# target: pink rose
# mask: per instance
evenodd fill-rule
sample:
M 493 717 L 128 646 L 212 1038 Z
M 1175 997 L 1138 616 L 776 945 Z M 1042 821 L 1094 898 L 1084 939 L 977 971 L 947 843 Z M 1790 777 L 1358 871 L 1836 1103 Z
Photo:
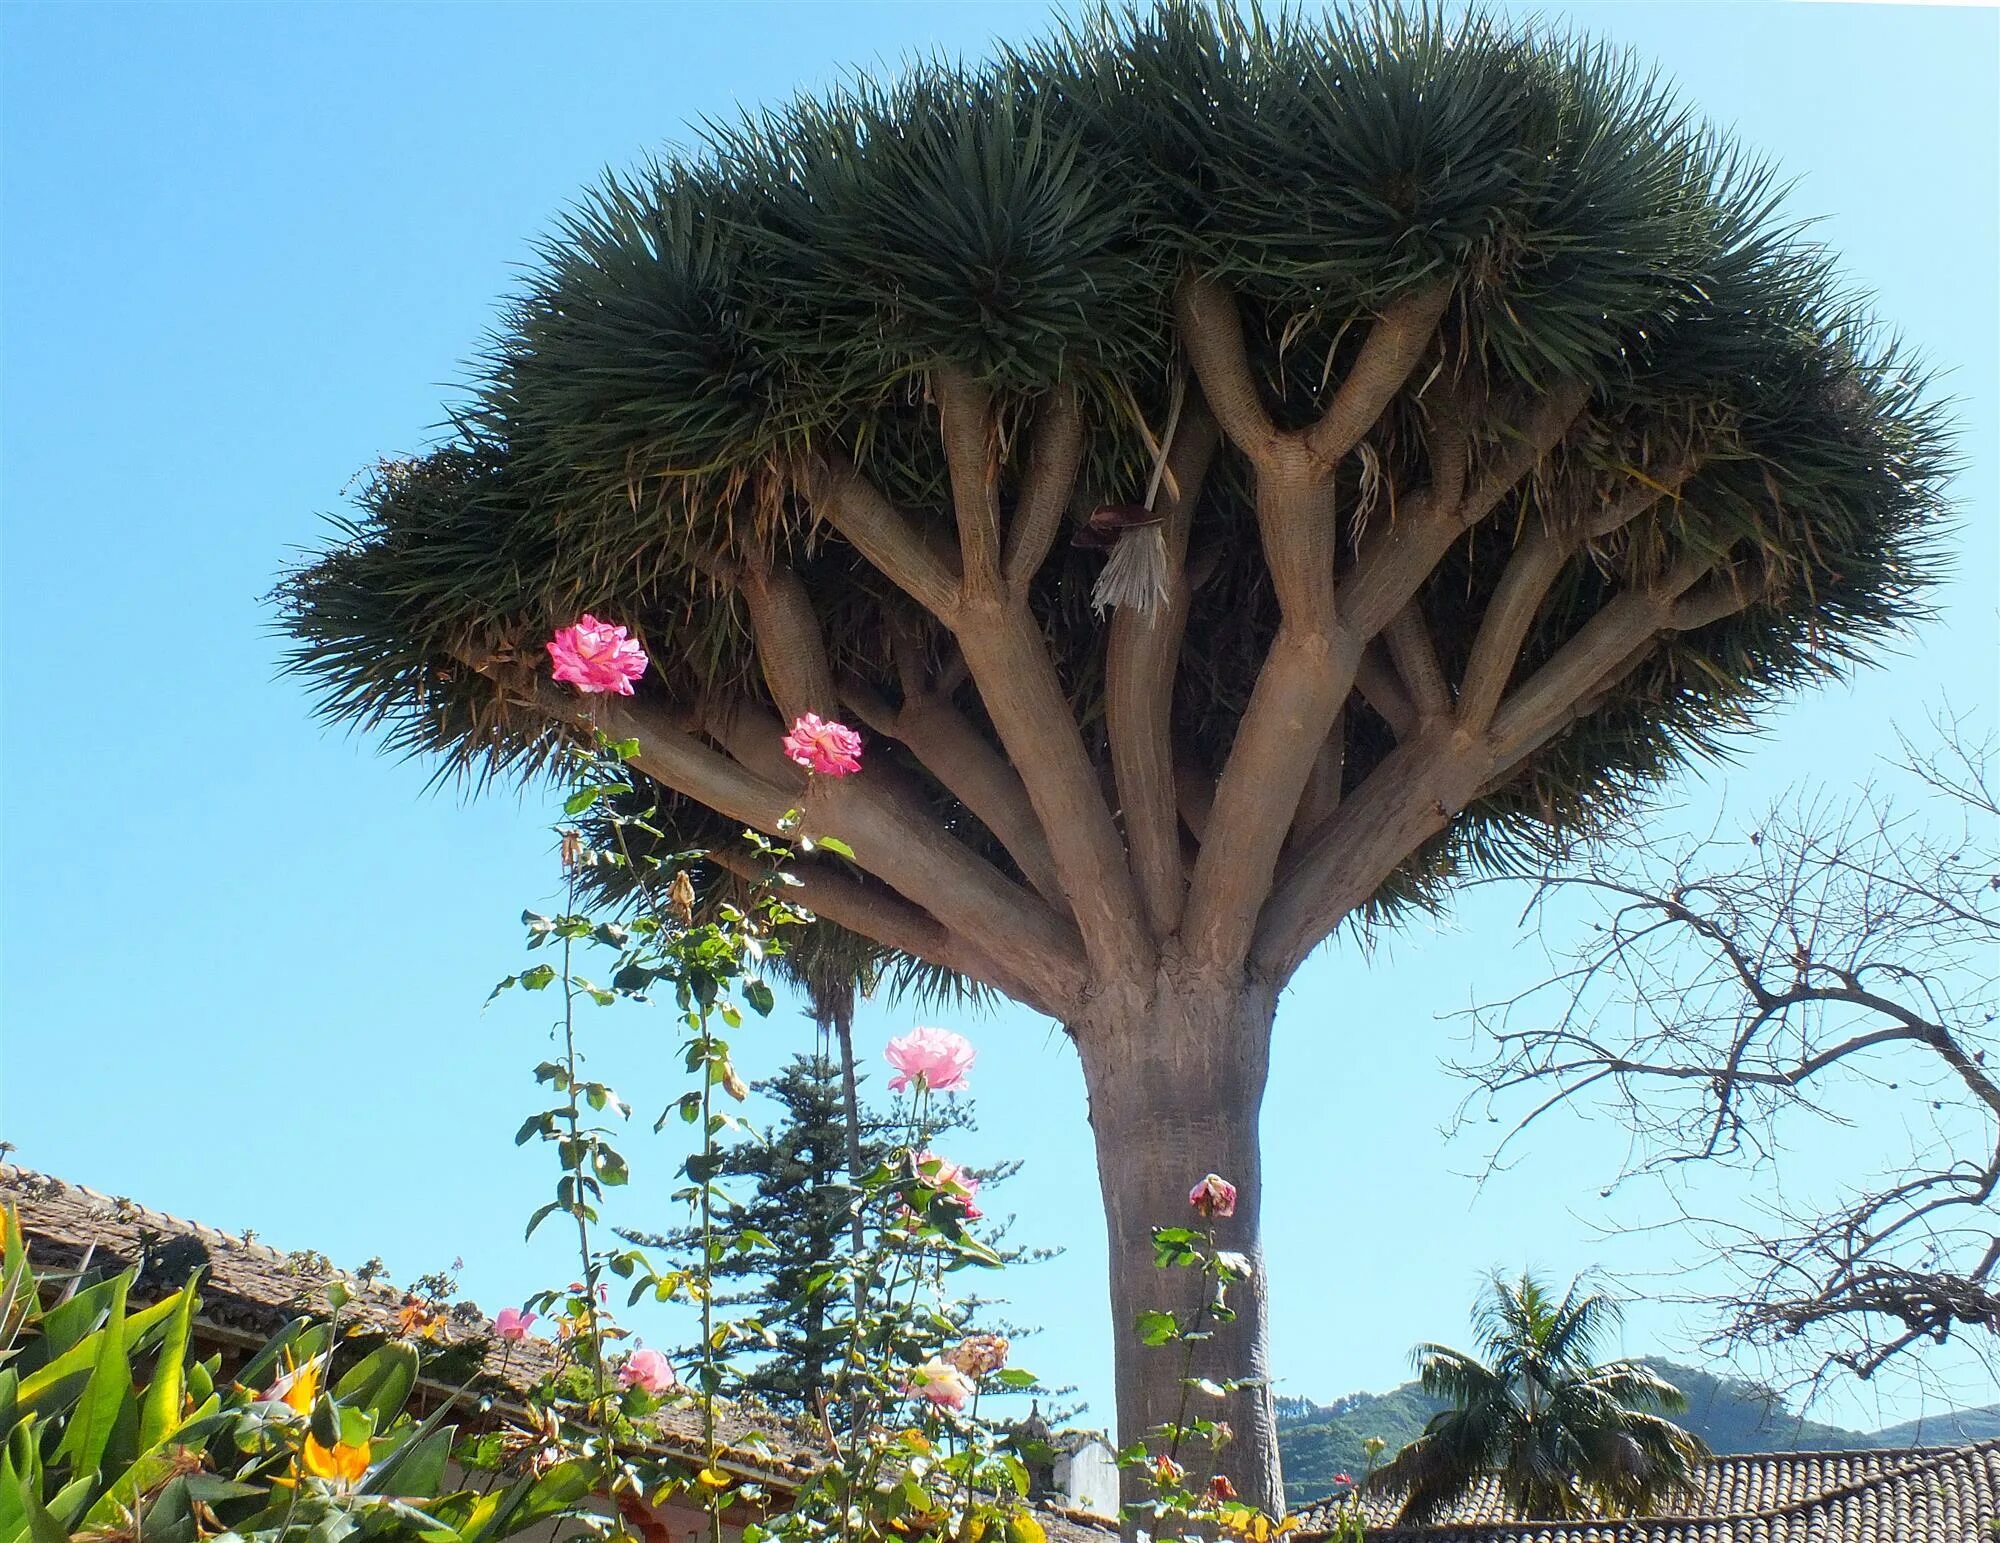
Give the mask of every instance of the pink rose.
M 528 1338 L 530 1328 L 537 1318 L 538 1314 L 509 1306 L 500 1310 L 494 1321 L 495 1334 L 502 1340 L 518 1343 Z
M 824 720 L 815 714 L 807 713 L 798 718 L 782 742 L 785 753 L 791 760 L 817 774 L 839 777 L 861 771 L 862 740 L 858 732 L 839 722 Z
M 938 1191 L 941 1196 L 962 1206 L 963 1219 L 979 1220 L 983 1215 L 974 1202 L 981 1181 L 959 1165 L 925 1150 L 916 1159 L 919 1177 L 929 1187 Z
M 633 1350 L 619 1370 L 618 1379 L 625 1388 L 636 1387 L 654 1396 L 664 1395 L 676 1385 L 676 1376 L 666 1356 L 656 1349 L 641 1348 Z
M 906 1392 L 936 1406 L 956 1410 L 962 1409 L 975 1393 L 974 1385 L 964 1373 L 942 1359 L 933 1358 L 914 1370 L 907 1385 Z
M 910 1034 L 889 1041 L 885 1057 L 898 1073 L 888 1084 L 891 1091 L 901 1092 L 915 1081 L 930 1092 L 948 1092 L 960 1090 L 968 1085 L 968 1074 L 977 1053 L 965 1037 L 943 1028 L 917 1027 Z
M 575 624 L 559 629 L 546 646 L 553 662 L 553 679 L 572 684 L 585 693 L 633 694 L 632 682 L 645 674 L 649 658 L 624 626 L 611 625 L 585 613 Z
M 1233 1216 L 1238 1193 L 1234 1185 L 1210 1172 L 1189 1192 L 1189 1202 L 1198 1214 L 1206 1218 Z

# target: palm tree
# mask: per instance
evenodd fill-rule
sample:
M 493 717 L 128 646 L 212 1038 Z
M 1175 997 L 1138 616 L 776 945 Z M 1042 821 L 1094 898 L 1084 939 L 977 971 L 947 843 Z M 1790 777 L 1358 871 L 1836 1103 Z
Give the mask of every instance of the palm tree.
M 1412 1352 L 1425 1392 L 1451 1401 L 1397 1457 L 1372 1477 L 1373 1486 L 1408 1494 L 1399 1521 L 1423 1524 L 1440 1519 L 1471 1492 L 1484 1474 L 1495 1471 L 1510 1508 L 1524 1519 L 1565 1519 L 1591 1515 L 1645 1514 L 1689 1483 L 1694 1465 L 1709 1452 L 1702 1440 L 1660 1416 L 1686 1409 L 1682 1392 L 1635 1361 L 1594 1362 L 1597 1347 L 1621 1320 L 1618 1302 L 1573 1283 L 1560 1302 L 1525 1271 L 1516 1283 L 1494 1274 L 1473 1318 L 1480 1356 L 1429 1342 Z

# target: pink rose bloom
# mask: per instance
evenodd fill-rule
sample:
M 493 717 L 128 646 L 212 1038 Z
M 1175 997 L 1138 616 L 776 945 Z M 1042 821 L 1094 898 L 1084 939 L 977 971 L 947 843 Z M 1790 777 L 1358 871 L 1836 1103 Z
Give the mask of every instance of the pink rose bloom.
M 857 731 L 836 721 L 823 720 L 816 714 L 808 713 L 799 717 L 782 741 L 785 754 L 794 762 L 817 774 L 838 777 L 860 772 L 862 741 Z
M 1210 1172 L 1189 1193 L 1190 1205 L 1204 1218 L 1233 1216 L 1237 1198 L 1236 1186 Z
M 926 1150 L 917 1157 L 918 1173 L 928 1187 L 935 1189 L 945 1198 L 957 1202 L 963 1209 L 963 1215 L 966 1220 L 980 1219 L 983 1214 L 974 1203 L 980 1181 L 961 1166 Z
M 570 683 L 585 693 L 633 694 L 632 682 L 644 675 L 649 659 L 637 641 L 631 638 L 626 627 L 602 622 L 587 612 L 575 624 L 559 629 L 547 645 L 554 680 Z
M 888 1084 L 891 1091 L 901 1092 L 915 1082 L 931 1092 L 953 1092 L 967 1087 L 969 1071 L 976 1057 L 976 1050 L 964 1036 L 942 1028 L 917 1027 L 908 1035 L 889 1041 L 885 1057 L 898 1073 Z
M 625 1388 L 637 1387 L 654 1396 L 664 1395 L 676 1385 L 675 1374 L 666 1356 L 656 1349 L 641 1348 L 633 1350 L 619 1370 L 618 1379 Z
M 537 1318 L 537 1314 L 512 1307 L 507 1307 L 500 1310 L 494 1321 L 495 1334 L 502 1340 L 518 1343 L 528 1338 L 530 1328 Z
M 935 1406 L 957 1410 L 962 1409 L 975 1394 L 974 1384 L 964 1373 L 942 1359 L 935 1357 L 914 1370 L 904 1391 Z

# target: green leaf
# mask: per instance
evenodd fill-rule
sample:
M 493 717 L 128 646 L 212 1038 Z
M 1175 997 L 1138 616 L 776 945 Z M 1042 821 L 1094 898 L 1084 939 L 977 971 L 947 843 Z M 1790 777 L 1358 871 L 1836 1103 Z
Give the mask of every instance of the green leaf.
M 415 1497 L 434 1496 L 443 1485 L 446 1466 L 458 1427 L 449 1425 L 408 1441 L 370 1475 L 362 1487 L 367 1493 L 391 1493 Z
M 1180 1338 L 1180 1329 L 1175 1315 L 1171 1312 L 1156 1310 L 1143 1310 L 1136 1316 L 1135 1327 L 1142 1344 L 1149 1346 L 1159 1346 Z
M 343 1405 L 366 1410 L 374 1415 L 378 1429 L 386 1428 L 401 1411 L 413 1388 L 418 1374 L 418 1353 L 410 1344 L 391 1342 L 379 1347 L 349 1369 L 334 1386 L 334 1398 Z
M 323 1391 L 315 1401 L 309 1415 L 309 1424 L 312 1436 L 324 1447 L 331 1449 L 341 1441 L 340 1410 L 332 1397 Z
M 153 1374 L 142 1403 L 139 1431 L 140 1449 L 149 1450 L 160 1443 L 180 1421 L 186 1388 L 185 1363 L 196 1296 L 193 1280 L 174 1295 L 176 1304 L 160 1346 Z
M 522 973 L 519 978 L 520 985 L 529 990 L 539 991 L 547 987 L 556 976 L 556 971 L 551 965 L 543 964 Z
M 124 1406 L 133 1396 L 133 1380 L 126 1348 L 125 1295 L 131 1276 L 129 1272 L 116 1278 L 107 1322 L 91 1339 L 96 1351 L 91 1373 L 80 1398 L 71 1413 L 56 1457 L 69 1459 L 71 1472 L 98 1469 Z
M 829 836 L 820 836 L 817 843 L 821 849 L 835 854 L 851 861 L 856 860 L 854 851 L 847 843 L 835 837 Z
M 565 815 L 577 815 L 589 809 L 599 798 L 603 791 L 600 787 L 591 786 L 580 789 L 570 795 L 564 802 L 563 811 Z

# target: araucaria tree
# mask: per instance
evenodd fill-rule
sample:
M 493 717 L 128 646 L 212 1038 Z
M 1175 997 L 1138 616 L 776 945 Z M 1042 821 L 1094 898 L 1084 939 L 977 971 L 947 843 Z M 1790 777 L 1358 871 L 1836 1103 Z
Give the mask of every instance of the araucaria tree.
M 1184 1 L 1096 20 L 974 68 L 940 64 L 752 115 L 699 150 L 606 182 L 561 221 L 487 351 L 449 443 L 378 469 L 338 542 L 285 582 L 287 621 L 326 712 L 481 772 L 530 769 L 591 726 L 636 740 L 679 838 L 736 865 L 742 825 L 775 832 L 790 809 L 853 850 L 800 860 L 798 897 L 830 922 L 1005 993 L 1064 1024 L 1083 1061 L 1110 1237 L 1120 1427 L 1131 1436 L 1179 1409 L 1180 1360 L 1127 1345 L 1134 1313 L 1161 1303 L 1148 1229 L 1184 1217 L 1188 1185 L 1211 1168 L 1239 1188 L 1219 1243 L 1258 1258 L 1258 1113 L 1277 998 L 1298 964 L 1343 923 L 1434 901 L 1457 874 L 1590 823 L 1780 690 L 1827 674 L 1911 614 L 1938 528 L 1942 433 L 1917 381 L 1774 210 L 1769 179 L 1706 131 L 1636 64 L 1581 40 L 1434 15 L 1250 21 Z M 586 610 L 634 627 L 654 661 L 632 697 L 583 697 L 548 679 L 542 640 Z M 858 722 L 868 737 L 860 774 L 806 779 L 779 749 L 784 726 L 806 712 Z M 1280 1495 L 1269 1391 L 1232 1393 L 1229 1471 L 1248 1499 Z M 1262 1277 L 1204 1351 L 1219 1377 L 1267 1373 Z

